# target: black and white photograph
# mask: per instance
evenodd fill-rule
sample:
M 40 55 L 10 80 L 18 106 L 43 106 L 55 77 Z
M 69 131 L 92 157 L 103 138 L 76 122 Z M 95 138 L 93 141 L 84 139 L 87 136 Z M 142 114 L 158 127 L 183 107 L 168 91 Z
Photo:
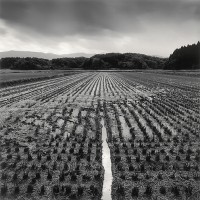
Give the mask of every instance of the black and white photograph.
M 200 0 L 0 0 L 0 200 L 200 200 Z

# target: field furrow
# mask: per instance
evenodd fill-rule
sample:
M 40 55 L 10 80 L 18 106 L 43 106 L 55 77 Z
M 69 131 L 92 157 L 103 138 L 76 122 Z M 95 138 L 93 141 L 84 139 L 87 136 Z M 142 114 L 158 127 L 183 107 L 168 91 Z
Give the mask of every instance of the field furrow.
M 0 93 L 0 198 L 6 200 L 13 199 L 59 199 L 102 200 L 159 199 L 172 199 L 177 200 L 193 198 L 200 189 L 200 103 L 199 86 L 195 76 L 170 75 L 164 72 L 156 75 L 151 72 L 140 71 L 136 72 L 88 72 L 65 76 L 7 87 L 1 88 Z

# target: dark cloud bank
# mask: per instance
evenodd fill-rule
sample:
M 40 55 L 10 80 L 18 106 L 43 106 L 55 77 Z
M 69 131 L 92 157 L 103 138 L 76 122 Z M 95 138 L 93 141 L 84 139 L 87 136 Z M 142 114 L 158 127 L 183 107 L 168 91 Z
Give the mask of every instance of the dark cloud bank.
M 95 37 L 100 39 L 104 37 L 109 33 L 111 35 L 120 35 L 137 38 L 137 34 L 144 34 L 150 30 L 152 30 L 152 34 L 158 34 L 157 38 L 162 38 L 165 33 L 161 30 L 157 31 L 157 27 L 165 27 L 166 30 L 178 32 L 181 25 L 181 30 L 193 27 L 193 33 L 196 34 L 200 33 L 200 28 L 196 26 L 200 19 L 200 1 L 172 0 L 101 0 L 20 0 L 0 0 L 0 18 L 4 21 L 7 26 L 15 28 L 18 32 L 28 30 L 30 35 L 36 33 L 48 37 L 57 37 L 72 36 L 76 35 L 85 38 Z M 2 33 L 6 34 L 6 30 L 1 30 Z

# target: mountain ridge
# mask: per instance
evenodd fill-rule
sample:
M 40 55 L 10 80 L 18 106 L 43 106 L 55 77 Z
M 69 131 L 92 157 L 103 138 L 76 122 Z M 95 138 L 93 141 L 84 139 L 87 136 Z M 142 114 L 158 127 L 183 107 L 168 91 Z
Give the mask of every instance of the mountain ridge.
M 11 51 L 6 51 L 0 52 L 0 58 L 13 57 L 18 57 L 22 58 L 29 57 L 34 57 L 47 59 L 51 60 L 52 59 L 68 57 L 68 58 L 73 57 L 84 57 L 89 58 L 93 56 L 95 54 L 80 53 L 82 52 L 78 53 L 64 54 L 58 55 L 60 54 L 48 53 L 39 52 L 27 51 L 21 51 L 9 50 Z
M 19 54 L 2 58 L 0 60 L 0 69 L 22 69 L 26 70 L 35 69 L 77 69 L 77 68 L 98 70 L 99 69 L 119 69 L 123 70 L 130 69 L 167 69 L 171 70 L 188 69 L 200 69 L 200 43 L 198 40 L 197 44 L 188 45 L 178 48 L 171 54 L 169 58 L 165 58 L 153 56 L 137 53 L 110 53 L 90 55 L 82 53 L 72 54 L 65 54 L 61 55 L 40 53 L 36 51 L 33 56 L 33 52 L 20 52 L 24 56 L 19 58 Z M 46 56 L 54 56 L 53 60 Z M 11 51 L 8 53 L 16 53 L 16 51 Z M 0 57 L 2 54 L 0 51 Z

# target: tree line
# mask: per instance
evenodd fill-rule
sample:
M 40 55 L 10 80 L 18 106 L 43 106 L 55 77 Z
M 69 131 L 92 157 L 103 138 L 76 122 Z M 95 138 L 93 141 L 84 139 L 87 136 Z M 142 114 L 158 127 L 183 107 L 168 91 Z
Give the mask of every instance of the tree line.
M 165 58 L 160 58 L 141 54 L 131 53 L 126 53 L 122 54 L 118 53 L 110 53 L 106 54 L 99 54 L 95 55 L 82 64 L 82 68 L 87 69 L 120 69 L 124 70 L 128 69 L 162 69 L 166 60 Z
M 189 46 L 183 46 L 180 48 L 175 50 L 170 56 L 165 65 L 164 69 L 173 70 L 178 70 L 183 69 L 181 70 L 188 69 L 200 69 L 200 42 L 196 43 L 198 44 L 187 45 Z
M 90 58 L 81 57 L 73 58 L 59 58 L 50 60 L 39 58 L 32 58 L 28 57 L 26 58 L 12 57 L 2 58 L 0 62 L 1 62 L 1 69 L 5 69 L 26 70 L 37 70 L 56 69 L 60 69 L 64 70 L 71 69 L 79 69 L 77 68 L 86 69 L 142 69 L 158 69 L 163 68 L 166 59 L 149 56 L 138 54 L 128 53 L 124 54 L 116 53 L 110 53 L 106 54 L 99 54 L 94 56 Z
M 37 58 L 33 57 L 34 58 L 28 57 L 24 58 L 16 57 L 8 57 L 0 59 L 0 63 L 1 69 L 5 69 L 22 70 L 47 70 L 59 69 L 63 70 L 68 69 L 75 69 L 80 67 L 80 66 L 87 58 L 82 57 L 72 58 L 59 58 L 50 60 L 41 58 Z
M 39 58 L 34 58 L 29 57 L 25 58 L 13 57 L 2 58 L 0 61 L 0 68 L 3 69 L 28 70 L 43 70 L 50 69 L 48 70 L 59 69 L 65 70 L 70 69 L 79 69 L 77 68 L 86 69 L 90 69 L 94 70 L 99 69 L 119 69 L 123 70 L 138 69 L 165 69 L 169 70 L 190 69 L 200 69 L 200 43 L 191 45 L 180 47 L 182 48 L 177 49 L 171 54 L 169 58 L 161 58 L 142 54 L 130 53 L 123 53 L 125 54 L 117 53 L 97 54 L 89 58 L 82 57 L 70 58 L 59 58 L 50 60 Z

